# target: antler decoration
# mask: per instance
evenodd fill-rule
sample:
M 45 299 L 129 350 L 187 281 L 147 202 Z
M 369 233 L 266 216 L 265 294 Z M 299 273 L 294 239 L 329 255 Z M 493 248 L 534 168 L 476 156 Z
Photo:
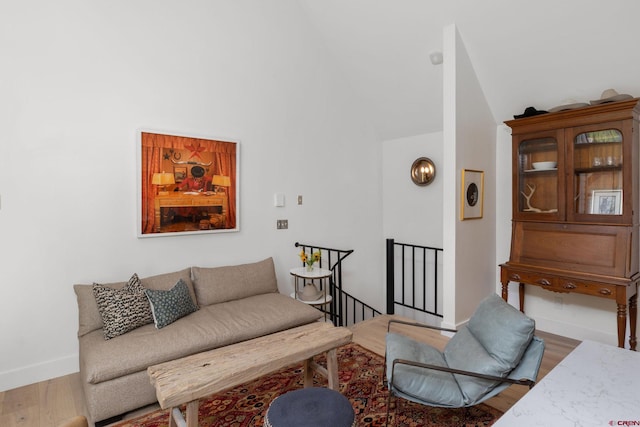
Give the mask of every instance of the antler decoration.
M 193 165 L 210 166 L 212 163 L 212 161 L 207 163 L 194 161 L 178 161 L 171 158 L 172 163 L 175 164 L 184 164 Z
M 530 194 L 528 195 L 523 192 L 520 193 L 525 197 L 526 201 L 527 207 L 524 211 L 531 212 L 542 212 L 542 210 L 531 206 L 530 200 L 534 193 L 536 189 L 536 186 L 527 184 L 527 186 L 530 190 Z

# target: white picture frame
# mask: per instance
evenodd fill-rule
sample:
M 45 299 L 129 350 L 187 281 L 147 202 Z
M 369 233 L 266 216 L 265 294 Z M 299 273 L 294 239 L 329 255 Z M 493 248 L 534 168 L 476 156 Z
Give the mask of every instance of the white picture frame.
M 622 206 L 623 194 L 621 189 L 615 190 L 614 188 L 609 190 L 593 190 L 591 202 L 591 213 L 599 215 L 622 215 Z

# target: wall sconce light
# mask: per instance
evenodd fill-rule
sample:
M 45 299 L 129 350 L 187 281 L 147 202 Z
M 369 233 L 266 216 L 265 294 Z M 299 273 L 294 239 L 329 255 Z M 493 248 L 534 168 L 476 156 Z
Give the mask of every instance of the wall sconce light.
M 414 183 L 419 186 L 425 186 L 430 184 L 434 179 L 436 174 L 436 170 L 435 165 L 431 159 L 424 157 L 420 157 L 414 161 L 411 167 L 411 178 Z
M 230 186 L 230 176 L 214 175 L 212 179 L 212 183 L 215 192 L 219 192 L 220 188 L 221 187 L 225 188 Z
M 175 184 L 174 174 L 170 173 L 163 172 L 161 173 L 154 173 L 152 177 L 152 185 L 159 185 L 159 190 L 158 195 L 166 195 L 169 193 L 165 189 L 166 185 L 170 185 Z

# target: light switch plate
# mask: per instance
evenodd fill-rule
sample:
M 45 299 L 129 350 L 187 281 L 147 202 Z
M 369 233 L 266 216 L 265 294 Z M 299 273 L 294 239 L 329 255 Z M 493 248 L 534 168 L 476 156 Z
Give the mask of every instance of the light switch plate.
M 285 205 L 285 195 L 282 193 L 278 193 L 274 194 L 274 206 L 277 207 L 284 207 Z

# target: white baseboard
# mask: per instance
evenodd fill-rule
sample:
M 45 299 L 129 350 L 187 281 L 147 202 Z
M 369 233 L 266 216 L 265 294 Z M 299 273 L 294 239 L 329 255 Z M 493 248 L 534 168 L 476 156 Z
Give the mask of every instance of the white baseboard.
M 536 317 L 536 329 L 546 332 L 582 341 L 584 340 L 588 340 L 610 345 L 617 346 L 618 344 L 617 335 L 594 330 L 575 325 L 558 322 L 554 320 L 542 317 Z M 625 341 L 628 348 L 628 335 Z M 627 327 L 627 336 L 629 331 Z
M 9 390 L 27 385 L 78 372 L 79 368 L 78 355 L 76 354 L 70 356 L 24 367 L 14 370 L 0 372 L 0 392 Z

